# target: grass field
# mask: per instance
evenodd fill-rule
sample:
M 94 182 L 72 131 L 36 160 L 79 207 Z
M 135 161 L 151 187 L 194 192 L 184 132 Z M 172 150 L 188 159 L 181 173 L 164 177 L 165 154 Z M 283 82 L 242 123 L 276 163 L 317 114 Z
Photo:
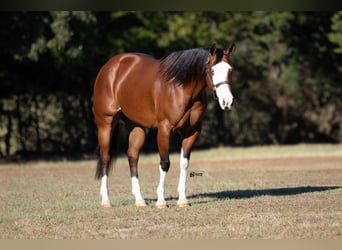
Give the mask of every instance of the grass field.
M 142 193 L 148 203 L 146 208 L 135 208 L 131 190 L 128 165 L 126 158 L 120 158 L 109 179 L 110 194 L 114 208 L 107 209 L 100 207 L 99 182 L 94 179 L 96 160 L 79 161 L 37 162 L 0 165 L 0 239 L 7 239 L 171 239 L 280 239 L 342 239 L 342 145 L 298 145 L 275 147 L 223 148 L 193 152 L 189 172 L 188 190 L 191 206 L 186 208 L 176 207 L 178 176 L 178 154 L 171 155 L 171 168 L 168 174 L 166 184 L 166 196 L 169 207 L 165 209 L 154 208 L 156 197 L 155 191 L 159 178 L 158 164 L 159 160 L 157 154 L 141 156 L 140 175 Z

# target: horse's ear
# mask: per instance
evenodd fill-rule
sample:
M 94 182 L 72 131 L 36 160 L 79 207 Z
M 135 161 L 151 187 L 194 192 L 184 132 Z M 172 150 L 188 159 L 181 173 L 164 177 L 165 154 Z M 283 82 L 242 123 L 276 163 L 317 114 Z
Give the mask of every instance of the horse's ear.
M 224 53 L 228 55 L 230 55 L 233 51 L 235 47 L 235 43 L 232 44 L 227 48 L 224 50 Z
M 210 53 L 212 57 L 215 53 L 216 51 L 216 43 L 213 43 L 210 48 Z

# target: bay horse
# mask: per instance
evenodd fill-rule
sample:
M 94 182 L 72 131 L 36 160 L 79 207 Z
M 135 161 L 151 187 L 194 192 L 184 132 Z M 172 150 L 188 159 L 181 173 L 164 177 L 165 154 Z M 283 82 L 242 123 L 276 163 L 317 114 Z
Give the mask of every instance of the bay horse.
M 206 86 L 214 92 L 222 110 L 230 109 L 233 102 L 233 96 L 231 92 L 232 66 L 229 57 L 233 50 L 234 44 L 225 49 L 217 48 L 215 44 L 208 48 L 197 48 L 173 52 L 159 60 L 149 55 L 138 53 L 125 53 L 114 56 L 105 63 L 100 70 L 95 80 L 93 98 L 93 110 L 98 132 L 99 156 L 95 177 L 101 181 L 100 193 L 102 198 L 101 206 L 111 207 L 108 190 L 108 174 L 112 166 L 111 162 L 118 156 L 114 149 L 118 138 L 117 128 L 120 120 L 128 121 L 129 128 L 127 156 L 130 169 L 131 183 L 136 206 L 147 206 L 141 194 L 138 173 L 139 153 L 144 143 L 146 134 L 146 128 L 157 128 L 157 142 L 160 159 L 159 171 L 160 175 L 159 184 L 156 191 L 157 195 L 156 207 L 163 208 L 167 206 L 164 196 L 164 187 L 166 175 L 170 167 L 169 153 L 170 137 L 176 130 L 181 134 L 180 174 L 178 188 L 179 198 L 176 204 L 180 207 L 190 206 L 186 194 L 186 182 L 191 150 L 193 145 L 200 134 L 203 116 L 207 105 Z

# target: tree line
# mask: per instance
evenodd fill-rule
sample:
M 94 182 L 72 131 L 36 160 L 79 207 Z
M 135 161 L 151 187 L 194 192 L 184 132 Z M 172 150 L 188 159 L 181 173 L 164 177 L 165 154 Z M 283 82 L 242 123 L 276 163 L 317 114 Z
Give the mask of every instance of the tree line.
M 145 12 L 46 11 L 42 12 L 2 12 L 0 18 L 0 157 L 49 155 L 80 156 L 94 153 L 97 145 L 96 129 L 92 111 L 92 95 L 94 80 L 100 68 L 110 57 L 123 52 L 142 52 L 160 58 L 173 51 L 198 47 L 209 47 L 214 41 L 220 48 L 235 42 L 236 48 L 231 58 L 234 66 L 233 81 L 234 105 L 231 111 L 223 113 L 208 90 L 209 103 L 201 136 L 196 145 L 197 149 L 223 145 L 242 146 L 259 144 L 287 144 L 305 142 L 321 142 L 338 143 L 342 141 L 342 81 L 341 77 L 342 65 L 342 12 Z M 144 151 L 156 151 L 155 131 L 149 129 Z M 125 150 L 125 132 L 123 128 L 121 148 Z M 177 145 L 177 136 L 175 136 L 173 145 Z

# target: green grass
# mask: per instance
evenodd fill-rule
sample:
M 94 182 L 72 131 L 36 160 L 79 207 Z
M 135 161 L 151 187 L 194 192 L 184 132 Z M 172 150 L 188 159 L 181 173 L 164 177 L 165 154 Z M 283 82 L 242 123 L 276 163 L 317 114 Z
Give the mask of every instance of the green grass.
M 0 238 L 5 239 L 162 239 L 170 238 L 182 239 L 224 239 L 228 238 L 241 239 L 313 239 L 342 239 L 342 145 L 295 145 L 297 146 L 233 148 L 227 147 L 193 152 L 189 171 L 203 174 L 189 179 L 188 184 L 188 193 L 192 206 L 185 208 L 177 208 L 178 154 L 172 154 L 171 158 L 172 164 L 166 181 L 166 195 L 169 208 L 160 210 L 154 207 L 159 176 L 158 165 L 159 160 L 157 154 L 141 155 L 140 176 L 142 193 L 149 205 L 145 208 L 135 208 L 131 190 L 127 159 L 120 157 L 109 179 L 110 196 L 114 207 L 106 210 L 100 206 L 99 181 L 94 180 L 95 160 L 68 162 L 36 162 L 0 165 Z

